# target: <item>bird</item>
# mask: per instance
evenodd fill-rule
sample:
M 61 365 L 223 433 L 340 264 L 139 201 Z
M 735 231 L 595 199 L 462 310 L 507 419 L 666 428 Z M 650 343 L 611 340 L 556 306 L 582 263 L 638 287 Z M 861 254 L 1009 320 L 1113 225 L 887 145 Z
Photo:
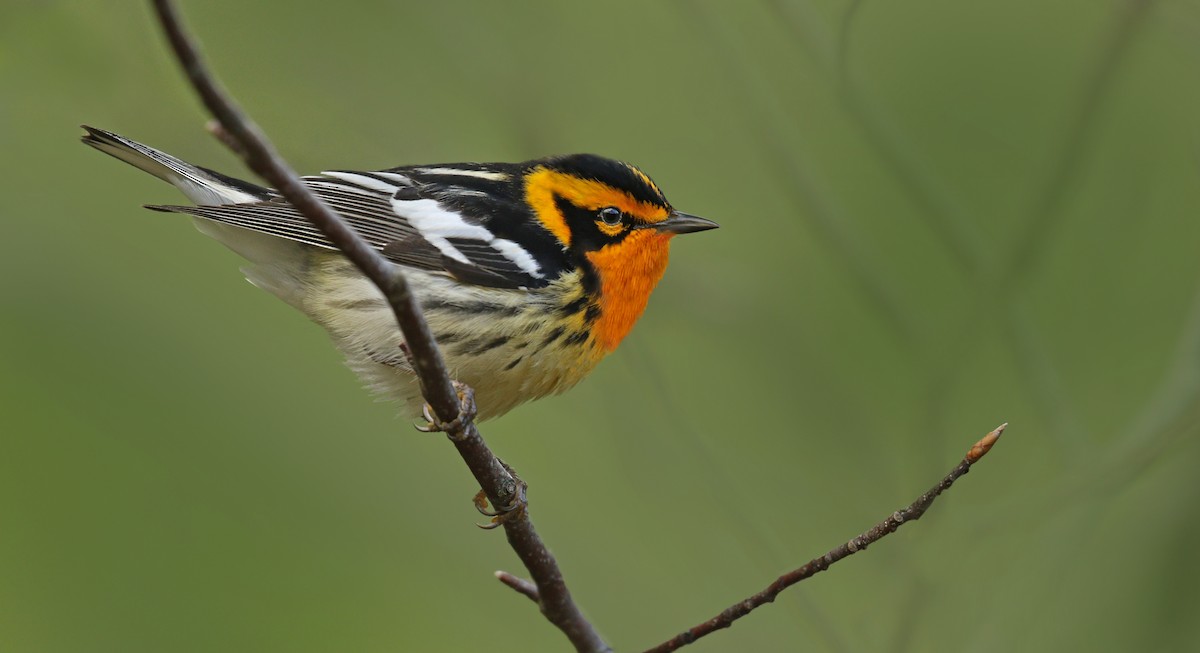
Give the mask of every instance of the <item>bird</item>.
M 592 154 L 570 154 L 514 163 L 464 163 L 409 165 L 374 171 L 332 170 L 301 178 L 304 184 L 331 207 L 355 232 L 405 274 L 453 378 L 473 388 L 478 420 L 501 416 L 522 403 L 566 391 L 584 378 L 620 344 L 643 313 L 653 289 L 664 274 L 673 236 L 718 228 L 714 221 L 675 210 L 649 176 L 633 165 Z M 191 164 L 113 132 L 84 125 L 82 142 L 174 185 L 192 205 L 146 205 L 151 210 L 190 215 L 198 229 L 249 261 L 241 270 L 250 282 L 283 300 L 325 329 L 367 387 L 381 397 L 396 400 L 407 417 L 429 416 L 394 316 L 382 293 L 277 191 Z

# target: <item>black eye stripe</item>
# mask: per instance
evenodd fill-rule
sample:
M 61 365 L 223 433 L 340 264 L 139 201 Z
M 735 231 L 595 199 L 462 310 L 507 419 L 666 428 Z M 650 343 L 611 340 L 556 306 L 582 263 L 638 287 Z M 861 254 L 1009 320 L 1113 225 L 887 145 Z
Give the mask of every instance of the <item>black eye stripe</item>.
M 577 252 L 588 252 L 598 250 L 605 246 L 623 240 L 631 231 L 632 218 L 615 207 L 586 208 L 573 203 L 560 196 L 555 196 L 555 202 L 561 214 L 566 220 L 571 236 L 570 250 Z M 601 211 L 609 208 L 615 209 L 617 221 L 613 224 L 605 223 Z

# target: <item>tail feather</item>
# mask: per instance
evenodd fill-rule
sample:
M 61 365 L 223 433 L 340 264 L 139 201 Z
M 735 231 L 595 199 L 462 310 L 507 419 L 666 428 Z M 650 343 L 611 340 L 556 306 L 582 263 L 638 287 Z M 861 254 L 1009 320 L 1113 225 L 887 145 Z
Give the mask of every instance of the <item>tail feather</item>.
M 158 150 L 108 131 L 83 125 L 87 133 L 80 139 L 86 144 L 151 174 L 177 187 L 193 202 L 200 205 L 221 205 L 265 201 L 279 196 L 272 190 L 204 168 L 190 164 Z M 304 281 L 310 253 L 307 248 L 297 243 L 246 229 L 196 217 L 193 222 L 200 231 L 217 240 L 253 264 L 242 269 L 248 280 L 302 310 L 308 285 Z
M 190 164 L 158 150 L 108 131 L 84 125 L 87 134 L 81 138 L 82 142 L 151 174 L 176 186 L 191 200 L 198 204 L 227 204 L 265 200 L 277 196 L 271 190 L 257 185 Z

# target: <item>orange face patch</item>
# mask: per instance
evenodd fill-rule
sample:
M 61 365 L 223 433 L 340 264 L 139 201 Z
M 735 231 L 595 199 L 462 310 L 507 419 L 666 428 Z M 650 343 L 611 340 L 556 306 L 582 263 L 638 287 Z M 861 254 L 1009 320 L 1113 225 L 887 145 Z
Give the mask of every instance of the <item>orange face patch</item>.
M 526 201 L 534 208 L 536 216 L 549 231 L 554 234 L 563 246 L 571 245 L 571 234 L 564 217 L 555 202 L 555 197 L 560 197 L 579 207 L 591 210 L 612 206 L 646 223 L 660 222 L 669 216 L 668 209 L 637 200 L 628 193 L 598 181 L 578 177 L 546 168 L 540 168 L 527 175 L 525 186 Z
M 653 229 L 640 229 L 632 232 L 623 240 L 586 254 L 601 280 L 600 314 L 593 326 L 596 341 L 607 351 L 612 351 L 629 332 L 645 309 L 651 292 L 663 275 L 668 261 L 670 233 L 661 233 Z

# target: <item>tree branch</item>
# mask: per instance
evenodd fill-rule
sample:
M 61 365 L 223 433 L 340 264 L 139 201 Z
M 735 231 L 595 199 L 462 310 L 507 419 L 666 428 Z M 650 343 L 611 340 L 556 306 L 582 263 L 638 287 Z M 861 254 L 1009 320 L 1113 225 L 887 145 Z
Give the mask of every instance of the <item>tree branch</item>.
M 325 203 L 312 193 L 279 154 L 260 129 L 218 85 L 201 58 L 196 43 L 184 27 L 172 0 L 151 0 L 159 21 L 182 69 L 205 106 L 220 124 L 214 131 L 259 174 L 312 223 L 382 292 L 393 310 L 423 394 L 450 439 L 493 505 L 515 507 L 501 519 L 509 543 L 531 574 L 542 613 L 569 638 L 577 651 L 590 653 L 611 651 L 574 603 L 555 560 L 534 529 L 525 506 L 523 486 L 489 449 L 471 419 L 473 412 L 469 388 L 452 382 L 434 339 L 407 282 L 399 268 L 382 257 L 345 224 Z
M 504 571 L 496 571 L 495 576 L 500 582 L 537 603 L 541 600 L 537 587 L 531 582 L 508 573 Z
M 996 428 L 971 447 L 962 461 L 936 485 L 908 506 L 894 513 L 868 530 L 802 566 L 779 577 L 763 590 L 731 606 L 715 616 L 644 652 L 647 653 L 667 653 L 674 651 L 718 630 L 730 627 L 733 623 L 761 606 L 774 601 L 778 594 L 787 588 L 827 569 L 838 561 L 865 549 L 870 545 L 894 532 L 905 523 L 919 519 L 928 509 L 940 494 L 950 488 L 955 481 L 969 471 L 972 465 L 982 458 L 998 440 L 1007 426 L 1007 422 Z

